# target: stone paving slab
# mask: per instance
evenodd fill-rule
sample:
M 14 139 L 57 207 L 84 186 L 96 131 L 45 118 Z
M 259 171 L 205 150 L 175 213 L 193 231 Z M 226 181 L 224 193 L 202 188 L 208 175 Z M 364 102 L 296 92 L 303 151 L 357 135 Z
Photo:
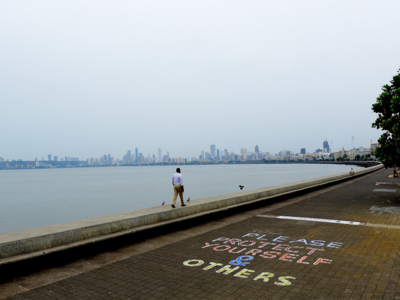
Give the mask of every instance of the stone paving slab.
M 387 178 L 391 170 L 376 172 L 352 183 L 272 211 L 259 209 L 253 217 L 163 246 L 157 249 L 135 255 L 108 265 L 13 296 L 8 299 L 240 299 L 244 298 L 253 299 L 400 299 L 400 259 L 398 255 L 400 248 L 400 228 L 391 228 L 272 218 L 267 215 L 307 217 L 335 220 L 356 221 L 380 225 L 399 225 L 400 191 L 388 193 L 374 192 L 377 182 L 400 182 L 396 179 Z

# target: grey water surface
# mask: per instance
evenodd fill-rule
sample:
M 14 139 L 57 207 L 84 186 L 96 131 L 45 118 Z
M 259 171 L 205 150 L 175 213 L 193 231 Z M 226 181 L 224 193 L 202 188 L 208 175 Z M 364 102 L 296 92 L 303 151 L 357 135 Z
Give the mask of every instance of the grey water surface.
M 62 223 L 157 206 L 164 201 L 170 206 L 173 193 L 171 179 L 177 166 L 144 166 L 140 167 L 112 167 L 90 168 L 15 170 L 0 171 L 0 233 L 4 233 Z M 245 185 L 244 190 L 248 190 L 276 185 L 346 172 L 352 167 L 356 170 L 362 168 L 354 166 L 315 164 L 243 164 L 233 165 L 185 165 L 181 166 L 185 189 L 184 197 L 192 200 L 231 193 L 240 191 L 238 185 Z

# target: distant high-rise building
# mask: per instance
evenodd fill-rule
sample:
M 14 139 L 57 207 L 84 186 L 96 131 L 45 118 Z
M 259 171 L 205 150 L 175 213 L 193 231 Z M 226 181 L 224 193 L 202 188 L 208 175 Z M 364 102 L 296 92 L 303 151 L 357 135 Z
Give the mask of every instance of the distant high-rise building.
M 138 162 L 138 149 L 136 146 L 135 151 L 135 162 Z
M 51 161 L 52 159 L 52 155 L 50 153 L 48 156 L 48 161 Z
M 162 150 L 160 149 L 158 149 L 158 161 L 161 162 L 162 158 Z
M 326 149 L 326 152 L 330 153 L 328 152 L 330 152 L 329 145 L 327 140 L 326 139 L 323 143 L 323 149 Z
M 131 150 L 128 150 L 126 155 L 123 156 L 123 161 L 127 162 L 128 163 L 132 161 L 133 161 L 133 156 L 131 154 Z
M 58 156 L 54 156 L 54 161 L 58 161 Z
M 216 148 L 214 144 L 213 143 L 210 147 L 210 150 L 211 158 L 214 158 L 216 155 L 215 150 L 216 152 Z
M 306 154 L 306 148 L 301 148 L 300 154 L 301 153 L 302 154 Z
M 137 159 L 136 159 L 138 163 L 144 163 L 144 157 L 142 153 L 140 152 L 138 155 Z
M 259 153 L 259 148 L 257 144 L 255 147 L 255 151 L 258 155 Z
M 217 149 L 217 159 L 219 162 L 220 158 L 220 151 L 221 150 Z
M 378 148 L 379 144 L 380 143 L 374 142 L 373 142 L 372 139 L 370 145 L 371 155 L 374 155 L 374 152 L 377 146 Z

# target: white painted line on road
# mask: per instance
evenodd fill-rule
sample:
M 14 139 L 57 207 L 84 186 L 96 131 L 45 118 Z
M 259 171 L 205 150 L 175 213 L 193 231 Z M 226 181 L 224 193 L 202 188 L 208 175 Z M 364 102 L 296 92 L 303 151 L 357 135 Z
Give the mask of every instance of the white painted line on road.
M 338 224 L 353 225 L 358 225 L 362 226 L 380 228 L 391 229 L 395 229 L 399 230 L 400 229 L 400 225 L 394 225 L 380 224 L 368 223 L 349 221 L 337 220 L 327 219 L 311 218 L 299 217 L 287 216 L 265 215 L 257 215 L 257 217 L 270 218 L 288 219 L 293 220 L 299 220 L 308 221 L 321 222 Z
M 400 184 L 400 183 L 390 182 L 376 182 L 377 187 L 378 186 L 380 185 L 383 186 L 381 185 L 386 186 L 399 186 Z
M 396 192 L 396 189 L 374 189 L 373 192 Z
M 339 220 L 325 219 L 313 218 L 299 217 L 287 216 L 283 216 L 263 215 L 258 215 L 258 217 L 274 218 L 283 219 L 297 220 L 308 221 L 318 222 L 331 223 L 337 224 L 356 225 L 360 225 L 360 222 L 348 221 Z

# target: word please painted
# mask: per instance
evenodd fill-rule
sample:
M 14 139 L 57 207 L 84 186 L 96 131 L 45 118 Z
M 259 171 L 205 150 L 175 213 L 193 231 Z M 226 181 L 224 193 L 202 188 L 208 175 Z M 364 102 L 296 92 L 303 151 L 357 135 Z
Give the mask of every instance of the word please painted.
M 255 271 L 250 269 L 244 268 L 240 270 L 239 266 L 234 267 L 230 265 L 225 265 L 225 266 L 221 263 L 210 262 L 208 266 L 203 267 L 203 270 L 206 271 L 213 269 L 217 273 L 225 275 L 231 274 L 235 277 L 240 278 L 247 279 L 252 276 L 254 276 L 253 280 L 256 281 L 262 280 L 264 282 L 269 282 L 272 277 L 276 276 L 272 273 L 268 272 L 263 272 L 255 276 Z M 275 281 L 274 284 L 280 286 L 287 286 L 292 284 L 291 280 L 297 279 L 292 276 L 280 276 L 276 279 L 279 281 Z M 183 261 L 183 265 L 190 267 L 198 267 L 204 265 L 204 261 L 197 259 L 192 259 L 184 262 Z
M 344 243 L 338 242 L 329 242 L 321 240 L 311 240 L 303 239 L 291 240 L 291 238 L 287 236 L 280 236 L 270 240 L 273 242 L 286 243 L 292 244 L 293 243 L 299 243 L 301 244 L 315 246 L 320 247 L 325 246 L 331 248 L 341 248 L 343 244 Z M 268 239 L 263 238 L 267 235 L 262 235 L 255 233 L 248 233 L 244 235 L 241 237 L 252 237 L 256 239 L 257 240 L 262 240 L 267 241 Z

